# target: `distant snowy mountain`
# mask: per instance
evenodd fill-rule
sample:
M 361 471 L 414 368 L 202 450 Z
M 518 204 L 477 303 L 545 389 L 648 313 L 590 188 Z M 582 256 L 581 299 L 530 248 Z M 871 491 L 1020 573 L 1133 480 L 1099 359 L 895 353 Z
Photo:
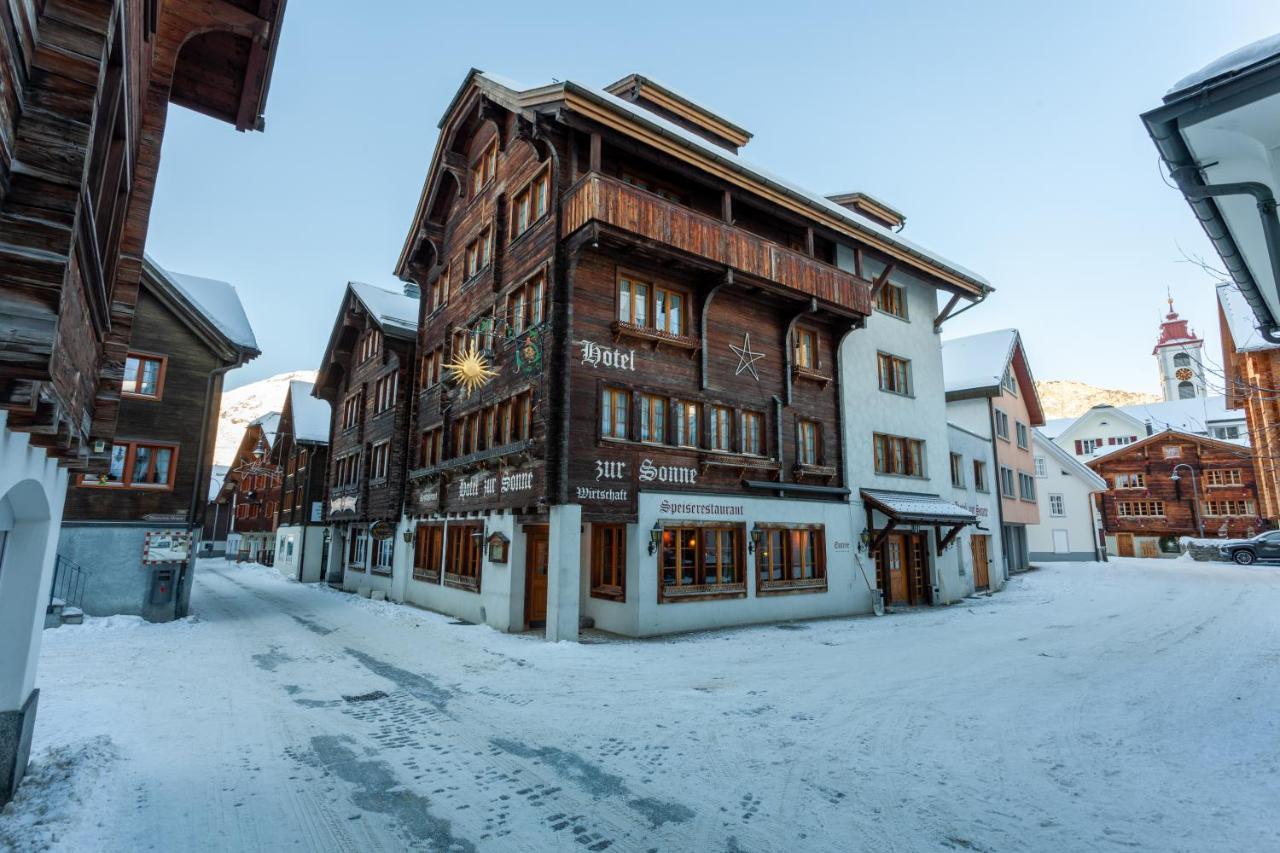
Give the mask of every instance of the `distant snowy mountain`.
M 1072 380 L 1052 380 L 1035 383 L 1037 388 L 1047 419 L 1077 417 L 1095 405 L 1104 404 L 1123 406 L 1159 402 L 1161 397 L 1155 394 L 1100 388 Z
M 215 451 L 214 465 L 230 465 L 247 425 L 260 416 L 268 412 L 281 410 L 291 380 L 314 382 L 316 375 L 316 370 L 300 370 L 276 375 L 223 393 Z

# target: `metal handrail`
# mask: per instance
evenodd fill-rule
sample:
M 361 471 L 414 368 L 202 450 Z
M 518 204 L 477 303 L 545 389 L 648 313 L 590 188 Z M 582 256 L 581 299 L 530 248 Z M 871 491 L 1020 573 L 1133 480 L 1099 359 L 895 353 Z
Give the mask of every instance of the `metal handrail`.
M 49 606 L 52 606 L 54 598 L 60 599 L 65 606 L 77 607 L 81 605 L 88 580 L 88 573 L 81 566 L 61 555 L 56 556 L 54 576 L 51 586 Z

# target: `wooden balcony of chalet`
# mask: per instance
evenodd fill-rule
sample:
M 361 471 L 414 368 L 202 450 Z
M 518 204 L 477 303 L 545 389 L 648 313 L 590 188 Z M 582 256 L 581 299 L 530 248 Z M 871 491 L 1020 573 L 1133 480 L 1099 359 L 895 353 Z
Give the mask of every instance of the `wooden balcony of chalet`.
M 768 285 L 808 297 L 841 312 L 866 315 L 871 312 L 871 283 L 811 256 L 616 179 L 592 171 L 578 180 L 562 198 L 562 237 L 568 237 L 592 221 L 713 265 L 727 268 Z

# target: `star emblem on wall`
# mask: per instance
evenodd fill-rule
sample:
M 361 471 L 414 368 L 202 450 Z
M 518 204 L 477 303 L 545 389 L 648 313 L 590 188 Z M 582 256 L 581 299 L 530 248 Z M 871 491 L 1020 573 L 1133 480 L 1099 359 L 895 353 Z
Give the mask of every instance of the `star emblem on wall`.
M 498 373 L 489 364 L 485 356 L 478 350 L 473 340 L 468 348 L 459 353 L 453 361 L 444 365 L 445 370 L 449 372 L 451 380 L 463 390 L 464 398 L 470 397 L 472 393 L 487 384 Z
M 754 363 L 763 358 L 765 354 L 751 350 L 749 333 L 744 333 L 743 343 L 741 347 L 730 344 L 730 350 L 739 357 L 739 363 L 735 372 L 735 376 L 740 375 L 745 371 L 750 373 L 755 380 L 759 381 L 759 376 Z

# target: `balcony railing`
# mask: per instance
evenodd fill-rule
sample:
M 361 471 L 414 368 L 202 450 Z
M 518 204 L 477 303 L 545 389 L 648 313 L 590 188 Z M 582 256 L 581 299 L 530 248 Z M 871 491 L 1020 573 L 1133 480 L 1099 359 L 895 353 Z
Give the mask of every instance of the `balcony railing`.
M 563 201 L 562 236 L 567 236 L 594 220 L 801 293 L 840 308 L 864 314 L 871 313 L 870 284 L 848 272 L 734 226 L 604 175 L 592 173 L 579 180 L 566 194 Z

